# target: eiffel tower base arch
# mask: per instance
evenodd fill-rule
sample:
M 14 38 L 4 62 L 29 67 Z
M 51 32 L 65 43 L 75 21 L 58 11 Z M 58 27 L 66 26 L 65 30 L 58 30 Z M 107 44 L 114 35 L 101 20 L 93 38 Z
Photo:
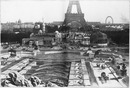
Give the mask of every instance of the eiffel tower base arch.
M 70 0 L 69 3 L 69 5 L 67 11 L 65 15 L 65 19 L 63 23 L 63 25 L 68 26 L 69 26 L 69 28 L 73 31 L 77 31 L 81 29 L 82 27 L 83 30 L 87 30 L 87 26 L 88 26 L 84 18 L 84 15 L 81 10 L 80 5 L 78 0 Z M 72 7 L 74 5 L 78 6 L 77 7 L 77 13 L 71 13 Z

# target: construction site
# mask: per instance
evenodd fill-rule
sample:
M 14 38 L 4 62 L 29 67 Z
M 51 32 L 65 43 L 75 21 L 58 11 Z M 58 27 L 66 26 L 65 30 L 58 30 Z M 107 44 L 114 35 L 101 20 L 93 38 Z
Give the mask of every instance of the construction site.
M 104 87 L 104 88 L 108 87 L 112 87 L 129 88 L 129 45 L 125 44 L 125 46 L 121 47 L 117 44 L 115 44 L 112 40 L 108 39 L 107 33 L 100 31 L 100 28 L 96 26 L 93 26 L 87 23 L 84 18 L 84 14 L 81 9 L 79 0 L 70 0 L 67 10 L 65 14 L 65 18 L 58 30 L 51 33 L 46 33 L 50 30 L 45 30 L 45 24 L 36 22 L 34 26 L 31 33 L 30 33 L 29 37 L 25 37 L 20 40 L 21 44 L 17 42 L 13 44 L 8 42 L 4 43 L 1 43 L 1 86 L 4 87 L 87 87 Z M 71 13 L 72 7 L 75 4 L 77 8 L 77 13 Z M 113 24 L 103 24 L 106 26 L 113 27 Z M 123 30 L 123 33 L 126 33 L 127 30 Z M 16 29 L 15 34 L 18 32 Z M 115 24 L 119 26 L 119 24 Z

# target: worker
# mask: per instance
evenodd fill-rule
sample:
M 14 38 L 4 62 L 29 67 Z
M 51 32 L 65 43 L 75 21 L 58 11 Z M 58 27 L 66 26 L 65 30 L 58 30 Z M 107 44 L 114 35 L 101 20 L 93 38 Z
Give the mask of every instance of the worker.
M 120 70 L 120 65 L 117 65 L 117 69 Z
M 98 63 L 95 65 L 98 67 L 100 67 L 100 64 Z
M 42 35 L 43 33 L 42 29 L 41 31 L 40 29 L 38 32 L 39 35 Z
M 87 51 L 87 53 L 89 57 L 90 60 L 94 59 L 93 58 L 93 53 L 90 47 Z
M 94 57 L 98 56 L 100 54 L 101 50 L 96 50 L 98 51 L 95 51 Z
M 33 35 L 34 37 L 34 33 L 31 33 L 30 35 L 30 39 Z
M 105 65 L 103 63 L 101 66 L 101 69 L 105 69 Z
M 109 81 L 109 78 L 104 71 L 103 73 L 102 71 L 101 75 L 102 83 L 107 82 L 108 79 Z
M 57 43 L 61 43 L 62 39 L 62 34 L 57 31 L 55 31 L 55 38 Z
M 40 53 L 38 46 L 35 46 L 34 50 L 33 51 L 34 56 L 36 56 L 39 51 Z
M 16 50 L 13 49 L 13 47 L 9 47 L 11 48 L 8 50 L 10 57 L 12 57 L 16 56 Z
M 124 76 L 126 76 L 126 71 L 127 73 L 126 66 L 123 62 L 122 67 L 123 68 L 119 71 L 121 71 L 121 75 Z

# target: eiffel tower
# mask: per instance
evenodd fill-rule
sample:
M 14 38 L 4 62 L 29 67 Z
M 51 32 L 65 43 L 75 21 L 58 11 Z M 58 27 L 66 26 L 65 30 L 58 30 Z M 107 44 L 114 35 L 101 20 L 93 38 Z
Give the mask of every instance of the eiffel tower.
M 72 27 L 71 28 L 75 30 L 82 27 L 85 29 L 86 24 L 87 26 L 85 19 L 84 20 L 84 15 L 81 10 L 80 4 L 78 0 L 70 0 L 69 3 L 69 5 L 67 11 L 65 15 L 65 19 L 63 23 L 63 25 L 68 26 Z M 77 9 L 77 13 L 72 13 L 72 6 L 73 6 L 76 5 Z

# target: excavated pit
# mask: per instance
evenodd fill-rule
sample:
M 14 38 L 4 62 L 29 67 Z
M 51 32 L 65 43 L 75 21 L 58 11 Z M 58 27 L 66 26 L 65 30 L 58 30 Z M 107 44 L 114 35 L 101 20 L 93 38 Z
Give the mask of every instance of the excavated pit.
M 31 76 L 35 76 L 39 77 L 42 81 L 44 83 L 46 83 L 51 82 L 56 84 L 61 87 L 67 87 L 69 83 L 69 79 L 71 64 L 72 61 L 80 61 L 80 59 L 76 59 L 76 57 L 74 57 L 79 55 L 76 53 L 70 53 L 72 54 L 65 52 L 58 54 L 52 54 L 44 55 L 44 58 L 42 54 L 41 57 L 35 60 L 36 62 L 36 66 L 32 66 L 31 69 L 26 72 L 26 74 L 24 74 L 26 78 L 29 78 Z

